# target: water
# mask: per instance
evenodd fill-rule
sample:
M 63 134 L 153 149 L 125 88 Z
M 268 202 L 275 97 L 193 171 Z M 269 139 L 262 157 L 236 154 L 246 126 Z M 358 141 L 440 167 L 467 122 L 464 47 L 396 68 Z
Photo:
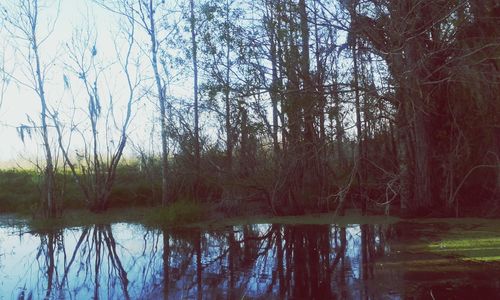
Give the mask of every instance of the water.
M 500 283 L 497 269 L 488 265 L 475 265 L 471 268 L 455 259 L 415 253 L 399 246 L 411 239 L 411 229 L 390 225 L 356 225 L 341 227 L 333 225 L 283 225 L 261 224 L 236 226 L 215 230 L 185 229 L 181 230 L 149 230 L 140 225 L 120 223 L 112 225 L 96 225 L 91 227 L 66 229 L 47 233 L 30 233 L 10 227 L 0 228 L 0 299 L 284 299 L 385 299 L 416 298 L 431 299 L 466 298 L 481 294 L 485 300 L 500 295 Z

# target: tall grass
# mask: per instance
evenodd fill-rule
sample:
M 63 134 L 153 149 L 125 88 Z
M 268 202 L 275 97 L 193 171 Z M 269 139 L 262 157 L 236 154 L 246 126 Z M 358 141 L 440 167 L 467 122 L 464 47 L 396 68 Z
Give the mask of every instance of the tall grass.
M 5 170 L 0 172 L 0 212 L 29 212 L 33 210 L 40 200 L 39 189 L 40 178 L 35 171 L 17 170 Z
M 33 213 L 39 204 L 41 195 L 40 190 L 42 176 L 34 170 L 25 169 L 21 170 L 13 169 L 9 170 L 0 170 L 0 213 L 9 213 L 13 212 L 26 213 Z M 121 167 L 118 171 L 117 177 L 110 196 L 110 207 L 150 206 L 157 203 L 154 189 L 157 189 L 156 195 L 160 189 L 153 184 L 146 178 L 136 170 L 128 167 Z M 85 208 L 86 203 L 83 194 L 71 175 L 58 172 L 56 176 L 57 187 L 63 209 L 74 209 Z
M 222 188 L 219 177 L 208 174 L 202 174 L 196 181 L 194 173 L 178 162 L 172 165 L 168 180 L 169 184 L 168 199 L 175 205 L 171 208 L 174 212 L 166 212 L 169 210 L 162 210 L 162 218 L 170 222 L 183 222 L 196 219 L 199 217 L 195 202 L 212 202 L 219 199 L 222 192 Z M 109 208 L 147 207 L 156 206 L 161 203 L 161 173 L 160 166 L 155 164 L 147 167 L 141 166 L 139 162 L 133 160 L 122 164 L 118 167 L 115 180 L 109 198 Z M 5 212 L 33 213 L 37 210 L 41 197 L 40 189 L 43 179 L 41 174 L 33 169 L 14 169 L 4 170 L 0 169 L 0 213 Z M 58 170 L 56 177 L 58 200 L 62 209 L 86 209 L 86 204 L 84 195 L 70 173 Z
M 161 208 L 156 211 L 148 216 L 146 220 L 146 224 L 152 226 L 171 226 L 182 225 L 190 223 L 198 222 L 204 220 L 206 216 L 204 208 L 202 204 L 195 202 L 191 200 L 185 199 L 186 200 L 181 200 L 171 204 L 165 208 Z

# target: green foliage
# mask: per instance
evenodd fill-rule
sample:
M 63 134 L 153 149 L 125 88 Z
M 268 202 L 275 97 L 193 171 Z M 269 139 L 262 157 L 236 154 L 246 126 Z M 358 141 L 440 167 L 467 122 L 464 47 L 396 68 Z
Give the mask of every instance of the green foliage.
M 62 205 L 64 209 L 81 209 L 85 207 L 84 196 L 78 186 L 74 181 L 72 176 L 69 172 L 65 174 L 62 172 L 58 172 L 56 175 L 56 183 L 58 186 L 57 190 L 61 193 L 60 197 L 62 198 Z
M 201 225 L 218 228 L 219 227 L 242 225 L 255 224 L 275 224 L 298 225 L 318 225 L 335 224 L 341 226 L 356 224 L 394 224 L 400 220 L 398 218 L 389 216 L 362 216 L 358 210 L 349 210 L 345 216 L 338 216 L 332 213 L 309 214 L 300 216 L 248 216 L 229 218 L 225 219 L 209 220 Z
M 25 214 L 34 214 L 40 202 L 40 185 L 42 179 L 40 174 L 34 170 L 13 170 L 0 170 L 0 212 L 17 212 Z M 63 199 L 63 208 L 84 208 L 83 196 L 80 190 L 69 174 L 58 172 L 56 175 L 57 190 Z
M 205 211 L 204 206 L 200 204 L 190 200 L 182 200 L 177 202 L 173 203 L 166 207 L 156 210 L 146 217 L 146 224 L 153 227 L 172 226 L 184 225 L 201 221 L 206 217 L 207 217 L 204 212 Z
M 27 214 L 33 214 L 39 204 L 40 197 L 39 186 L 41 178 L 39 174 L 33 170 L 2 170 L 0 173 L 0 212 L 17 212 Z M 158 185 L 153 183 L 146 177 L 134 166 L 120 166 L 118 170 L 115 184 L 111 192 L 110 199 L 110 207 L 127 207 L 139 205 L 153 205 L 160 194 L 160 189 Z M 83 194 L 71 175 L 58 172 L 56 176 L 57 191 L 61 193 L 63 209 L 81 209 L 85 208 L 85 203 Z
M 140 169 L 138 165 L 134 161 L 134 163 L 125 164 L 118 166 L 115 182 L 111 191 L 110 200 L 110 207 L 117 207 L 142 206 L 145 205 L 150 206 L 160 203 L 161 189 L 161 177 L 153 178 Z
M 470 261 L 500 261 L 500 224 L 498 220 L 476 219 L 460 219 L 462 220 L 449 222 L 451 229 L 438 235 L 440 240 L 429 244 L 427 248 L 430 252 L 445 256 L 456 256 L 463 260 Z
M 156 208 L 149 208 L 134 207 L 130 208 L 110 209 L 102 213 L 93 213 L 86 209 L 73 209 L 65 211 L 61 217 L 53 219 L 34 219 L 28 218 L 24 219 L 20 218 L 17 223 L 20 225 L 26 225 L 31 231 L 38 232 L 44 232 L 66 228 L 88 226 L 98 224 L 109 224 L 126 222 L 129 223 L 144 223 L 145 217 L 156 211 Z
M 40 197 L 38 191 L 39 177 L 37 173 L 33 171 L 19 170 L 5 170 L 0 172 L 0 212 L 20 212 L 29 213 L 35 208 L 39 201 Z

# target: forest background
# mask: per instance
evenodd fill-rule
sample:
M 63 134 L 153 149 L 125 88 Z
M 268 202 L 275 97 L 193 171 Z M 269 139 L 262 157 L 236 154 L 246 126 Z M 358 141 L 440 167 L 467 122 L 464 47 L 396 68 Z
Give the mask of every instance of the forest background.
M 346 207 L 415 216 L 442 215 L 497 215 L 500 207 L 500 38 L 500 6 L 496 0 L 479 1 L 299 0 L 152 1 L 40 1 L 20 0 L 1 3 L 0 104 L 3 159 L 12 159 L 21 149 L 24 162 L 3 170 L 0 176 L 0 211 L 29 211 L 38 216 L 59 217 L 67 208 L 85 208 L 98 213 L 113 207 L 169 205 L 186 202 L 207 205 L 228 214 L 269 211 L 276 215 L 297 214 L 330 210 L 341 214 Z

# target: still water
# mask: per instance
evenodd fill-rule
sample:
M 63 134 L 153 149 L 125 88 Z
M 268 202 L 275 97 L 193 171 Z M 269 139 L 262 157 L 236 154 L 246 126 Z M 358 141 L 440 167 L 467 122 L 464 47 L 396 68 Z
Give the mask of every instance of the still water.
M 235 226 L 214 230 L 187 229 L 151 230 L 140 225 L 120 223 L 119 224 L 74 228 L 45 233 L 32 233 L 11 227 L 0 227 L 0 299 L 403 299 L 459 299 L 482 295 L 483 300 L 500 295 L 500 283 L 497 270 L 485 268 L 439 268 L 438 264 L 461 264 L 456 260 L 418 254 L 395 246 L 408 237 L 409 228 L 400 228 L 396 225 L 356 225 L 341 227 L 334 225 L 284 225 L 262 224 Z

